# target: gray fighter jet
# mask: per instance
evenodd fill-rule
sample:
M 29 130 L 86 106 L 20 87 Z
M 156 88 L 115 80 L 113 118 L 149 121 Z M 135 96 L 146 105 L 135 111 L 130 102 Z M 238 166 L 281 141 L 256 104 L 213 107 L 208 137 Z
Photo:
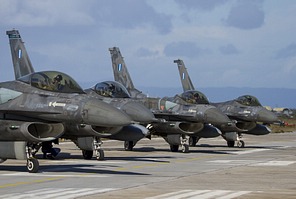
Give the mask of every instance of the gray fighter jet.
M 145 127 L 139 124 L 146 124 L 150 122 L 156 120 L 154 116 L 149 109 L 148 109 L 143 105 L 128 97 L 124 92 L 125 88 L 121 85 L 121 86 L 116 82 L 108 81 L 107 81 L 96 84 L 94 87 L 84 90 L 89 96 L 93 97 L 98 100 L 103 101 L 119 109 L 127 114 L 131 119 L 137 123 L 124 126 L 122 130 L 109 136 L 103 136 L 107 138 L 124 141 L 127 143 L 137 143 L 141 139 L 148 136 L 149 131 Z M 23 43 L 20 35 L 17 30 L 8 31 L 8 32 L 12 55 L 13 62 L 15 73 L 16 78 L 19 78 L 23 76 L 35 72 L 27 52 Z M 88 146 L 87 148 L 83 147 L 83 155 L 85 159 L 90 159 L 93 154 L 92 150 Z M 71 136 L 71 132 L 66 132 L 63 137 L 71 139 L 81 148 L 81 142 L 76 142 L 75 136 L 77 135 Z M 100 157 L 97 156 L 98 159 L 104 159 L 104 154 L 102 149 L 100 149 Z M 88 138 L 88 144 L 92 146 L 91 139 Z M 22 56 L 19 55 L 21 51 Z M 125 148 L 130 150 L 130 148 Z M 99 140 L 99 137 L 96 139 Z
M 131 151 L 138 141 L 143 138 L 150 136 L 148 129 L 143 127 L 152 122 L 157 122 L 157 120 L 154 116 L 152 112 L 136 99 L 132 99 L 129 95 L 128 91 L 124 87 L 124 86 L 117 82 L 113 81 L 104 81 L 97 84 L 91 88 L 84 90 L 89 95 L 95 97 L 99 100 L 101 100 L 123 111 L 132 118 L 132 120 L 137 122 L 139 124 L 134 124 L 128 125 L 133 127 L 133 129 L 130 129 L 124 133 L 116 134 L 107 138 L 117 140 L 124 141 L 124 146 L 125 150 Z
M 132 123 L 130 117 L 123 112 L 104 102 L 100 101 L 93 97 L 87 95 L 75 81 L 74 79 L 64 73 L 53 71 L 45 71 L 30 74 L 13 81 L 4 82 L 0 83 L 0 127 L 0 162 L 10 159 L 27 159 L 27 168 L 29 172 L 37 172 L 39 165 L 38 160 L 33 157 L 39 149 L 42 142 L 49 142 L 70 132 L 71 136 L 75 135 L 76 141 L 85 144 L 86 137 L 110 136 L 122 130 L 124 126 Z M 21 51 L 19 51 L 18 56 L 21 56 Z M 80 137 L 83 140 L 79 141 Z
M 210 103 L 218 108 L 230 118 L 236 121 L 236 125 L 240 131 L 236 132 L 231 132 L 222 130 L 223 134 L 222 135 L 225 140 L 226 140 L 229 147 L 233 147 L 236 140 L 238 147 L 244 147 L 245 143 L 242 139 L 242 134 L 261 135 L 265 135 L 270 133 L 271 131 L 267 126 L 262 124 L 269 124 L 279 122 L 279 120 L 276 115 L 262 106 L 257 98 L 253 96 L 249 95 L 243 95 L 236 99 L 218 103 Z M 183 94 L 184 96 L 185 102 L 194 104 L 199 103 L 201 96 L 199 92 L 195 90 L 191 80 L 188 73 L 182 60 L 178 59 L 173 61 L 177 64 L 179 71 L 180 77 L 184 92 Z M 199 140 L 193 137 L 193 145 Z
M 119 82 L 125 86 L 133 98 L 136 98 L 142 101 L 145 106 L 152 110 L 156 118 L 163 119 L 167 123 L 159 124 L 151 124 L 152 129 L 151 130 L 153 134 L 161 136 L 169 143 L 172 151 L 177 151 L 180 144 L 183 152 L 188 152 L 189 148 L 189 142 L 188 135 L 194 135 L 207 138 L 212 137 L 216 137 L 221 134 L 220 130 L 210 124 L 220 125 L 227 127 L 232 125 L 231 121 L 228 117 L 215 107 L 207 103 L 195 105 L 187 104 L 180 104 L 169 97 L 159 98 L 154 98 L 148 97 L 134 87 L 133 83 L 126 66 L 122 56 L 118 47 L 109 48 L 111 55 L 112 64 L 115 81 Z M 179 96 L 175 97 L 179 99 Z

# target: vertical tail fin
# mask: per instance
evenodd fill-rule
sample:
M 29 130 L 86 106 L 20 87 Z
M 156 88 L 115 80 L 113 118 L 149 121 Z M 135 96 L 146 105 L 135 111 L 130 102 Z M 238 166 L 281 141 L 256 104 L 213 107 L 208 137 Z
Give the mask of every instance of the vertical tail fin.
M 140 98 L 147 97 L 141 91 L 137 90 L 134 86 L 131 78 L 127 68 L 120 51 L 118 47 L 112 47 L 114 48 L 109 48 L 109 49 L 111 56 L 112 65 L 114 76 L 114 80 L 120 83 L 125 86 L 125 87 L 130 93 L 132 97 Z
M 30 60 L 24 45 L 24 43 L 22 40 L 18 30 L 10 30 L 12 31 L 7 31 L 6 33 L 8 36 L 10 44 L 12 58 L 15 75 L 16 80 L 17 79 L 25 75 L 33 73 L 34 71 Z
M 174 63 L 177 63 L 179 72 L 182 85 L 183 89 L 183 91 L 194 90 L 195 90 L 194 86 L 193 85 L 189 75 L 185 66 L 183 60 L 177 59 L 179 60 L 174 60 Z

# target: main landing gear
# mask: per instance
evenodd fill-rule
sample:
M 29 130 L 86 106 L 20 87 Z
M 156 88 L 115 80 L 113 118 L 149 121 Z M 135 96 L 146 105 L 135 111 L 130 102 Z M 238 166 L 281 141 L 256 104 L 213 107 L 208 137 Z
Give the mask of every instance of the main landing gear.
M 189 146 L 195 147 L 196 146 L 198 141 L 199 141 L 200 137 L 192 136 L 190 136 L 189 139 Z
M 124 141 L 124 147 L 125 151 L 132 151 L 134 146 L 135 146 L 135 143 L 132 141 Z
M 237 143 L 237 147 L 240 148 L 244 148 L 245 146 L 245 142 L 242 140 L 238 140 Z M 235 141 L 227 141 L 227 146 L 230 147 L 234 147 L 235 145 Z
M 95 152 L 96 158 L 98 160 L 104 160 L 104 151 L 101 147 L 101 145 L 104 143 L 98 138 L 94 138 L 93 141 L 93 148 Z M 93 156 L 93 150 L 82 150 L 82 154 L 84 159 L 88 160 L 92 158 Z
M 243 148 L 245 147 L 245 143 L 242 139 L 242 135 L 237 134 L 236 137 L 236 139 L 234 140 L 227 140 L 227 146 L 229 147 L 233 147 L 235 146 L 235 142 L 237 142 L 237 147 L 239 148 Z
M 182 135 L 179 137 L 180 141 L 181 149 L 183 153 L 189 153 L 189 137 L 185 135 Z M 179 144 L 170 144 L 170 150 L 173 152 L 178 152 L 179 148 Z

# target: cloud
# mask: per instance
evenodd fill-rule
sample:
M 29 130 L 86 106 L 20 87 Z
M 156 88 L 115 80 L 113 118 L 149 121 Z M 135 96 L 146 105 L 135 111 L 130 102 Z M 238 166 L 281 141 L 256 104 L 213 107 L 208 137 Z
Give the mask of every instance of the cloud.
M 74 0 L 45 0 L 41 1 L 37 0 L 24 1 L 14 0 L 0 0 L 1 5 L 0 12 L 0 24 L 12 25 L 23 26 L 42 26 L 65 25 L 90 25 L 94 23 L 94 19 L 88 14 L 91 7 L 87 4 L 80 1 Z
M 131 0 L 122 1 L 112 0 L 103 0 L 105 1 L 100 1 L 100 5 L 97 11 L 99 17 L 98 21 L 106 25 L 110 24 L 115 27 L 118 27 L 128 29 L 132 29 L 138 27 L 142 27 L 148 25 L 150 25 L 155 28 L 158 32 L 162 34 L 166 34 L 171 32 L 172 26 L 171 17 L 167 15 L 162 13 L 158 13 L 149 5 L 145 1 Z
M 174 1 L 183 7 L 189 9 L 199 9 L 207 11 L 211 11 L 212 10 L 216 7 L 222 5 L 228 1 L 230 0 L 185 0 L 187 1 L 181 0 L 176 0 Z
M 181 56 L 193 58 L 198 56 L 207 51 L 196 46 L 197 45 L 193 42 L 174 42 L 165 46 L 164 51 L 164 53 L 166 56 L 177 57 Z
M 237 48 L 233 45 L 232 44 L 228 44 L 224 46 L 221 46 L 219 49 L 221 53 L 225 55 L 238 54 L 239 52 Z
M 141 48 L 137 50 L 136 55 L 136 56 L 143 57 L 151 57 L 156 56 L 160 53 L 157 51 L 153 51 L 149 49 L 145 48 Z
M 283 58 L 287 58 L 294 57 L 296 56 L 296 44 L 294 43 L 291 44 L 284 48 L 279 50 L 276 54 L 275 58 L 279 59 Z
M 158 33 L 162 34 L 166 34 L 170 32 L 172 28 L 171 16 L 162 13 L 158 13 L 149 5 L 145 1 L 131 0 L 120 1 L 114 0 L 99 0 L 101 1 L 90 0 L 86 2 L 78 0 L 45 0 L 41 1 L 37 0 L 24 1 L 16 0 L 0 0 L 1 7 L 0 8 L 0 24 L 22 26 L 44 26 L 67 25 L 78 26 L 82 25 L 91 26 L 97 25 L 110 26 L 113 28 L 132 29 L 139 27 L 150 27 L 155 28 Z
M 239 1 L 241 2 L 237 5 L 231 8 L 230 12 L 227 19 L 225 21 L 227 25 L 233 27 L 241 29 L 246 29 L 244 30 L 260 28 L 264 24 L 265 14 L 261 8 L 260 8 L 261 3 L 260 2 L 262 1 Z
M 284 74 L 290 76 L 295 77 L 296 71 L 296 57 L 292 57 L 294 58 L 289 59 L 287 63 L 286 64 L 282 66 Z

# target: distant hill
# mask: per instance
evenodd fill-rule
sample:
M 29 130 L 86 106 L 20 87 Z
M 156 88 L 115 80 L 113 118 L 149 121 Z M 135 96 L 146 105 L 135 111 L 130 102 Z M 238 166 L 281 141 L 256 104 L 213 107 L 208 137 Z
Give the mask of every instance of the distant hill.
M 280 107 L 292 108 L 296 108 L 296 89 L 276 88 L 244 88 L 226 87 L 224 88 L 200 88 L 199 91 L 203 92 L 208 98 L 212 102 L 220 102 L 229 100 L 234 99 L 242 95 L 248 94 L 257 97 L 263 106 Z M 143 92 L 155 97 L 172 96 L 183 91 L 181 88 L 167 88 L 139 87 Z

